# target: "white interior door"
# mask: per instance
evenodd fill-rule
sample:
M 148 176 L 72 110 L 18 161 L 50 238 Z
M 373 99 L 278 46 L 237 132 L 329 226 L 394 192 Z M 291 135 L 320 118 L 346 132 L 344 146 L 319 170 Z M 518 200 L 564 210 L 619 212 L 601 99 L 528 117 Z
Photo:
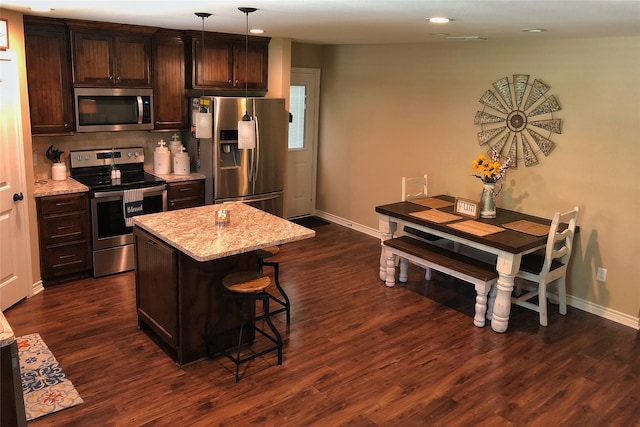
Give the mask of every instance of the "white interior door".
M 314 213 L 315 203 L 317 144 L 319 101 L 320 69 L 293 68 L 291 74 L 290 99 L 290 111 L 293 116 L 293 120 L 289 127 L 289 144 L 287 160 L 287 191 L 286 210 L 288 218 L 307 216 Z
M 28 281 L 30 269 L 28 251 L 28 226 L 25 197 L 23 144 L 21 122 L 18 73 L 15 51 L 0 51 L 0 214 L 0 310 L 4 310 L 27 296 L 29 287 Z

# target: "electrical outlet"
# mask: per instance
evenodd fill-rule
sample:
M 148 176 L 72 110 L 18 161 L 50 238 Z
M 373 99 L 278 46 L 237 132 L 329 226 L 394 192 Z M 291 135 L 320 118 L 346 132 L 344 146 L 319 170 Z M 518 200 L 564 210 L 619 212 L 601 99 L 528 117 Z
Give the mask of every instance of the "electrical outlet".
M 606 282 L 607 273 L 607 269 L 600 267 L 599 267 L 597 271 L 597 280 L 604 283 L 605 282 Z

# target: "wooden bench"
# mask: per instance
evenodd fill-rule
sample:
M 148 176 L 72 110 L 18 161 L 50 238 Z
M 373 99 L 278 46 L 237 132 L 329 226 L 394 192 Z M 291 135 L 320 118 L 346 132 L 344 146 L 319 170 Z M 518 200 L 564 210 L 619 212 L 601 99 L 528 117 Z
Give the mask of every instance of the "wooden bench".
M 487 297 L 492 288 L 496 284 L 498 277 L 495 265 L 490 264 L 427 242 L 416 239 L 409 236 L 402 236 L 384 241 L 383 245 L 385 249 L 386 269 L 385 284 L 389 287 L 395 286 L 395 256 L 400 257 L 400 263 L 399 281 L 405 283 L 407 279 L 408 261 L 425 268 L 431 268 L 474 285 L 477 294 L 475 308 L 474 325 L 482 328 L 485 324 L 485 315 L 487 311 Z

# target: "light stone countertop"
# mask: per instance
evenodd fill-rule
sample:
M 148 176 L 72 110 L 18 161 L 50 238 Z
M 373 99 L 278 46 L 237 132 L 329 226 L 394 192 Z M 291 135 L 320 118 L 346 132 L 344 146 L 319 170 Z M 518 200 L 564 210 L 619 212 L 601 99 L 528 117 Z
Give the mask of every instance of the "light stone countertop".
M 173 173 L 169 174 L 158 174 L 152 170 L 146 170 L 144 171 L 153 175 L 161 178 L 167 181 L 167 183 L 187 181 L 206 179 L 205 175 L 198 173 L 191 173 L 187 175 L 177 175 Z
M 34 188 L 34 198 L 47 196 L 68 194 L 86 192 L 90 191 L 88 187 L 71 178 L 68 178 L 62 181 L 56 181 L 49 179 L 36 181 Z
M 3 313 L 0 310 L 0 347 L 4 347 L 10 345 L 15 339 L 14 334 L 10 326 Z
M 224 203 L 138 216 L 134 217 L 134 224 L 196 260 L 204 262 L 258 249 L 314 237 L 315 231 L 239 202 Z M 219 227 L 215 225 L 215 211 L 225 208 L 230 214 L 230 224 Z

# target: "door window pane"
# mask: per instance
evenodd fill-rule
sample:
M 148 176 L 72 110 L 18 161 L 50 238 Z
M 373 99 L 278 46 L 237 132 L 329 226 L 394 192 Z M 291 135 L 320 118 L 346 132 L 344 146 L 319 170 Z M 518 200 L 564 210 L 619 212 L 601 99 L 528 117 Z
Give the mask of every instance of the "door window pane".
M 300 149 L 304 148 L 304 134 L 305 112 L 306 86 L 296 86 L 292 85 L 290 88 L 290 110 L 294 120 L 289 125 L 289 149 Z

